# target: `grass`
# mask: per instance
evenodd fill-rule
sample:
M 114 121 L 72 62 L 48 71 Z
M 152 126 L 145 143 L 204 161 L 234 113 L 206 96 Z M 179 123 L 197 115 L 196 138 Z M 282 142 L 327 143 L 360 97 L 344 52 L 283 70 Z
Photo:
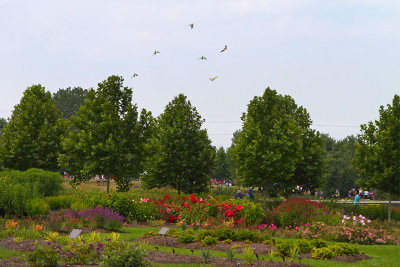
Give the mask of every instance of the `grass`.
M 9 259 L 15 257 L 21 256 L 25 254 L 24 253 L 19 251 L 11 250 L 6 249 L 2 247 L 0 247 L 0 259 Z

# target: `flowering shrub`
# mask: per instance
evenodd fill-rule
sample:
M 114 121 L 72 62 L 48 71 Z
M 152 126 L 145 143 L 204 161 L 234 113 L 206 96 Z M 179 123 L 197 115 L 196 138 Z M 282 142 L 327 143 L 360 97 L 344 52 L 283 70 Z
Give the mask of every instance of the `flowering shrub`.
M 360 214 L 361 215 L 355 216 L 349 217 L 351 216 L 344 215 L 342 219 L 342 223 L 345 225 L 349 225 L 350 224 L 358 226 L 365 226 L 366 224 L 371 222 L 370 220 Z
M 306 224 L 313 222 L 324 220 L 326 216 L 332 216 L 336 214 L 330 214 L 330 212 L 320 203 L 306 199 L 300 198 L 290 198 L 285 201 L 281 203 L 276 207 L 275 211 L 277 214 L 279 222 L 283 226 L 290 226 L 294 228 Z

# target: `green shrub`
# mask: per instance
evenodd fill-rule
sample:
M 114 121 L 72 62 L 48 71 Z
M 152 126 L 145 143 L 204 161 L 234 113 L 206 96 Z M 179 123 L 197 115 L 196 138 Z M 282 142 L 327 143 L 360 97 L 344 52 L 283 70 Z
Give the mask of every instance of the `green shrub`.
M 75 201 L 71 203 L 71 205 L 70 209 L 75 212 L 83 210 L 86 210 L 90 208 L 88 205 L 81 201 Z
M 112 219 L 113 220 L 109 220 L 104 223 L 104 229 L 106 229 L 110 231 L 120 231 L 122 228 L 122 222 L 120 220 Z
M 312 258 L 321 260 L 325 260 L 333 258 L 335 255 L 333 251 L 328 247 L 322 247 L 314 250 L 312 254 Z
M 314 239 L 310 241 L 311 246 L 315 247 L 316 248 L 327 247 L 328 245 L 326 241 L 322 239 Z
M 31 265 L 36 266 L 57 266 L 57 262 L 59 258 L 59 256 L 58 251 L 52 248 L 52 244 L 41 246 L 35 244 L 31 253 L 27 255 L 27 260 Z
M 308 253 L 312 251 L 313 248 L 309 241 L 300 239 L 295 241 L 294 246 L 298 247 L 301 255 L 303 253 Z
M 35 217 L 35 216 L 48 214 L 50 209 L 48 204 L 46 203 L 44 199 L 40 198 L 35 198 L 27 201 L 25 205 L 26 213 L 30 216 Z
M 281 255 L 283 259 L 286 257 L 288 257 L 290 254 L 291 243 L 287 241 L 278 241 L 280 242 L 276 242 L 276 248 L 277 252 Z
M 358 248 L 357 248 L 345 243 L 338 243 L 328 247 L 334 252 L 335 256 L 341 256 L 348 255 L 353 256 L 357 254 L 359 254 L 359 252 Z
M 178 242 L 185 244 L 190 243 L 195 241 L 195 239 L 194 235 L 188 234 L 184 234 L 186 235 L 183 235 L 178 238 Z
M 236 203 L 242 205 L 242 208 L 237 216 L 238 218 L 243 217 L 244 219 L 244 223 L 249 226 L 256 225 L 260 224 L 262 221 L 264 217 L 264 211 L 261 205 L 261 204 L 245 199 L 241 199 L 243 200 L 237 200 Z
M 221 240 L 226 240 L 230 239 L 231 240 L 235 240 L 236 238 L 236 231 L 234 229 L 230 228 L 220 228 L 214 231 L 214 236 L 218 238 L 218 240 L 223 241 Z
M 217 243 L 217 238 L 211 236 L 207 236 L 202 240 L 202 244 L 207 246 L 210 245 L 216 245 Z
M 36 190 L 31 191 L 31 189 L 21 184 L 11 184 L 7 177 L 7 181 L 0 183 L 0 216 L 18 216 L 20 217 L 26 215 L 26 204 L 28 200 L 37 197 Z
M 48 205 L 49 205 L 50 209 L 51 210 L 55 210 L 71 208 L 74 198 L 72 195 L 58 195 L 60 196 L 56 196 L 46 197 L 45 200 Z
M 32 168 L 25 171 L 13 170 L 7 170 L 0 172 L 0 177 L 6 177 L 13 184 L 21 184 L 27 186 L 31 191 L 39 194 L 39 196 L 51 196 L 58 195 L 62 188 L 63 181 L 60 174 L 56 172 L 44 171 L 46 170 Z
M 241 241 L 248 240 L 254 242 L 262 241 L 262 237 L 260 236 L 255 232 L 243 229 L 239 230 L 236 233 L 235 239 L 232 239 L 236 241 Z
M 336 243 L 338 244 L 331 245 L 327 247 L 317 248 L 316 248 L 312 254 L 312 257 L 316 259 L 320 259 L 324 260 L 332 258 L 338 256 L 343 256 L 348 255 L 352 256 L 358 254 L 359 254 L 359 252 L 358 248 L 357 248 L 345 243 Z
M 201 241 L 206 237 L 208 236 L 215 237 L 215 233 L 213 231 L 209 230 L 202 230 L 197 233 L 196 240 Z
M 149 264 L 143 260 L 146 255 L 146 252 L 140 247 L 128 247 L 121 253 L 115 253 L 109 257 L 104 260 L 104 266 L 111 267 L 144 267 L 149 266 Z

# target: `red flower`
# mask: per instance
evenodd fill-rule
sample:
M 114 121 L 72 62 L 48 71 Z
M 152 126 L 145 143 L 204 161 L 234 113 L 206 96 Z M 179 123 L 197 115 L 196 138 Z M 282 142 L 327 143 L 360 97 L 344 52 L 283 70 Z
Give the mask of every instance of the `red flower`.
M 192 202 L 196 202 L 196 198 L 192 193 L 190 196 L 190 201 Z
M 236 223 L 241 224 L 244 218 L 243 217 L 240 219 L 236 221 L 238 222 Z
M 110 198 L 111 196 L 112 195 L 108 194 L 107 197 Z
M 172 215 L 168 217 L 170 218 L 168 219 L 170 223 L 171 221 L 171 223 L 174 222 L 175 218 L 173 215 Z
M 240 211 L 242 209 L 242 205 L 239 204 L 236 208 L 237 211 Z
M 166 201 L 167 200 L 169 199 L 169 195 L 167 193 L 165 196 Z
M 179 214 L 176 218 L 176 220 L 179 220 L 180 218 Z

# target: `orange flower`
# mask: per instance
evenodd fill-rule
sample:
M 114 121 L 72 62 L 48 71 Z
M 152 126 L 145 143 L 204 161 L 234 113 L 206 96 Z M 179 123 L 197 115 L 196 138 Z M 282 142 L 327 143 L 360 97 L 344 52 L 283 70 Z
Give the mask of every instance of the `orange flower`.
M 6 229 L 15 228 L 19 226 L 19 223 L 16 221 L 12 220 L 8 220 L 5 225 Z

